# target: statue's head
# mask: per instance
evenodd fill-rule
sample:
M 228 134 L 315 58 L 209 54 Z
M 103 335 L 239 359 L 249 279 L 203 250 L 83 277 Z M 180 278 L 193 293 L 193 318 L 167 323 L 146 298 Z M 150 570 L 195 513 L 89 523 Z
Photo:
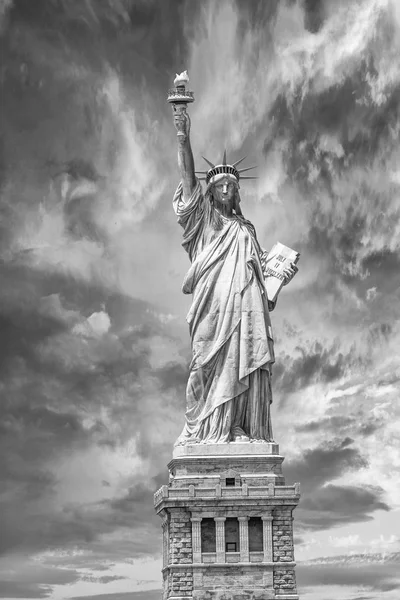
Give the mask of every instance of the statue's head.
M 236 168 L 238 164 L 242 162 L 243 158 L 232 164 L 227 164 L 225 151 L 221 164 L 215 165 L 210 161 L 204 157 L 202 158 L 212 167 L 207 171 L 199 172 L 206 176 L 199 179 L 204 179 L 207 185 L 207 194 L 212 202 L 216 201 L 222 204 L 231 204 L 237 214 L 241 214 L 239 205 L 240 201 L 239 188 L 239 179 L 255 179 L 255 177 L 241 176 L 242 172 L 247 171 L 256 167 L 248 167 L 244 169 L 240 169 Z
M 223 205 L 230 205 L 238 215 L 241 212 L 239 206 L 240 201 L 239 188 L 239 182 L 234 176 L 227 174 L 216 175 L 213 182 L 209 183 L 207 190 L 209 194 L 210 200 L 213 203 L 217 203 Z

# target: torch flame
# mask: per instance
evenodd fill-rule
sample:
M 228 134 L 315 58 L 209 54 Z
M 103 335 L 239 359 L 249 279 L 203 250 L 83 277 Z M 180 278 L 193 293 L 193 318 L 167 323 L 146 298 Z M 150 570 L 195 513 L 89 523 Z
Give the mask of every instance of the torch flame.
M 183 86 L 189 82 L 189 78 L 188 76 L 187 69 L 180 74 L 176 74 L 176 76 L 174 80 L 174 86 L 176 87 L 182 85 L 184 85 Z

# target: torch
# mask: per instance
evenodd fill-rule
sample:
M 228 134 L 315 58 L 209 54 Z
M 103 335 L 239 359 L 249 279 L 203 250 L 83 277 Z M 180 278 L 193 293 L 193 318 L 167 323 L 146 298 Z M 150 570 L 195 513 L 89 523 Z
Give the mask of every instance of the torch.
M 170 89 L 168 93 L 168 102 L 172 104 L 173 109 L 174 113 L 178 113 L 182 115 L 186 112 L 187 104 L 194 102 L 194 96 L 193 92 L 186 89 L 186 85 L 189 83 L 189 79 L 187 71 L 183 71 L 180 75 L 176 74 L 174 81 L 174 88 Z M 177 136 L 185 136 L 185 131 L 178 131 Z

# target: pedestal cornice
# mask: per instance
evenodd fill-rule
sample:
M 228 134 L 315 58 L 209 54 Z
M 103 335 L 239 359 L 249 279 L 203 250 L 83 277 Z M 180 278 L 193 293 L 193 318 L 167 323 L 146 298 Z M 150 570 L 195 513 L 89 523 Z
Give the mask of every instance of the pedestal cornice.
M 179 458 L 198 457 L 220 457 L 227 456 L 231 458 L 234 456 L 270 456 L 279 455 L 279 445 L 274 442 L 230 442 L 232 443 L 211 444 L 201 443 L 197 444 L 179 445 L 174 447 L 173 452 L 173 459 Z

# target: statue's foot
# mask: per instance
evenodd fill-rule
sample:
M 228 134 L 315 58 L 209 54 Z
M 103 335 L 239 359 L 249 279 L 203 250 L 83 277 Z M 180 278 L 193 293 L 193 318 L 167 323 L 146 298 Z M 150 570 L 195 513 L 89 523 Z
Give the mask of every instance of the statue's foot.
M 249 436 L 245 433 L 243 429 L 239 427 L 234 427 L 231 433 L 232 435 L 232 441 L 235 442 L 249 442 L 250 440 Z
M 189 438 L 185 438 L 176 440 L 178 441 L 174 444 L 174 447 L 182 446 L 193 445 L 201 443 L 201 440 L 197 438 L 193 437 Z
M 244 435 L 242 436 L 236 436 L 233 440 L 234 443 L 241 442 L 250 442 L 250 438 L 248 436 Z

